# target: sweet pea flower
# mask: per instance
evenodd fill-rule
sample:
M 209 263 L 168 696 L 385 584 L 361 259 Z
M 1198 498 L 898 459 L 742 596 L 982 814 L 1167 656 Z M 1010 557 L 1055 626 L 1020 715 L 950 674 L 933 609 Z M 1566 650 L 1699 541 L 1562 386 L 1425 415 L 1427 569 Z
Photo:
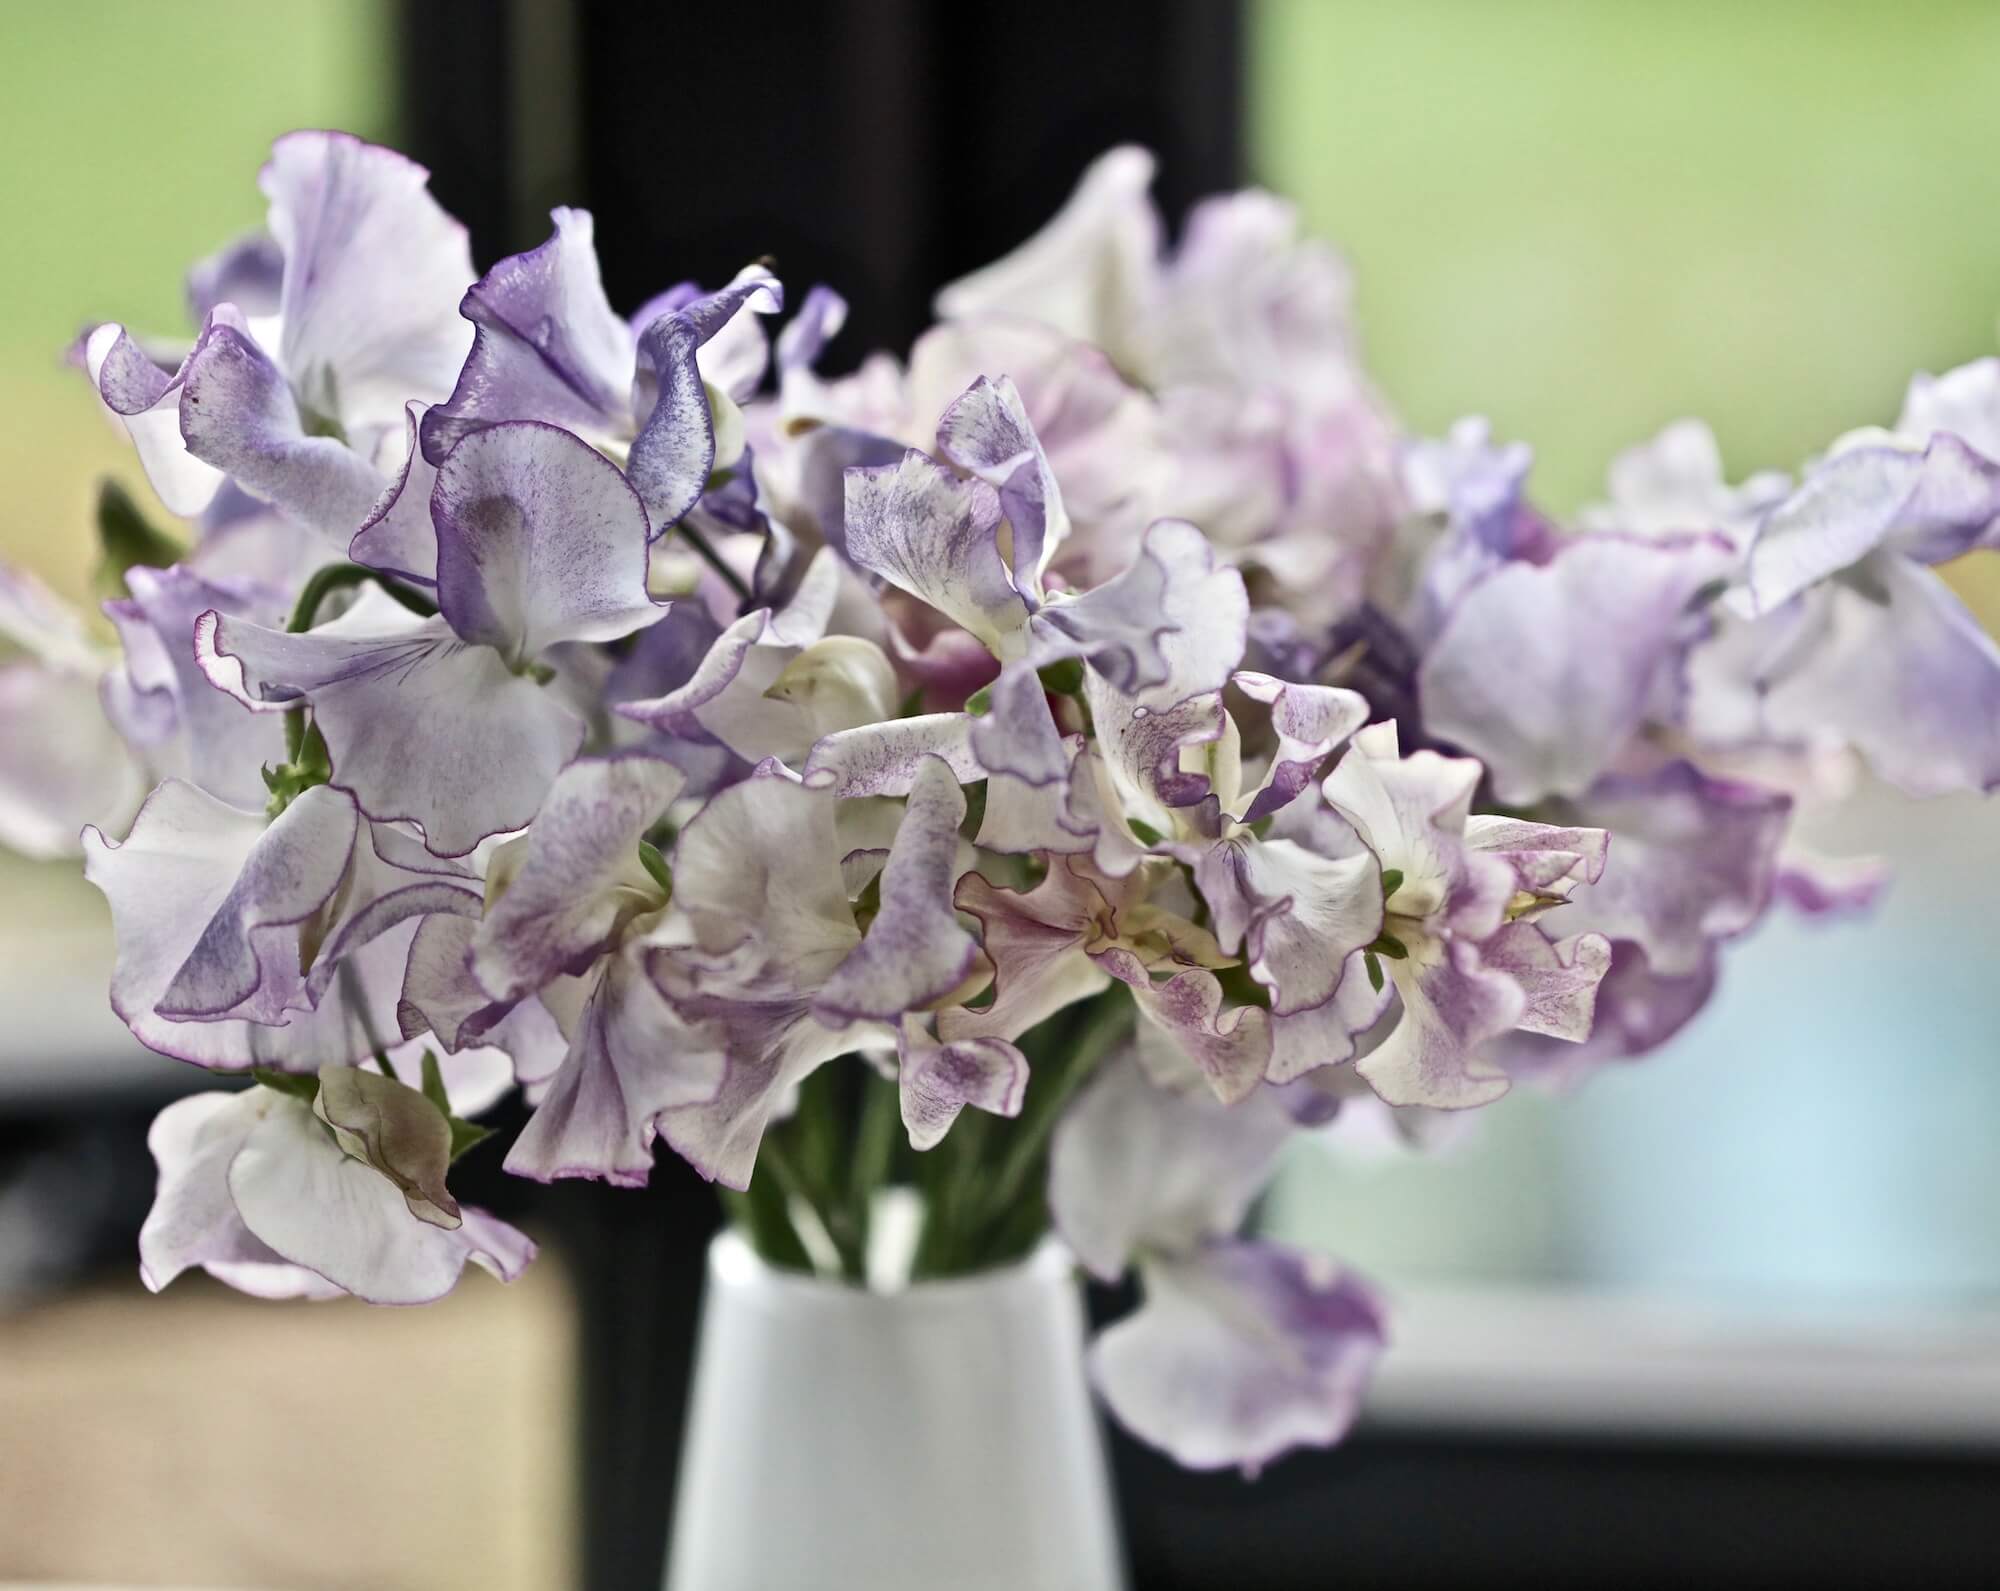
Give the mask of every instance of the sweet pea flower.
M 465 233 L 429 196 L 426 170 L 395 153 L 340 133 L 300 132 L 279 139 L 259 180 L 269 202 L 270 261 L 282 260 L 274 292 L 267 272 L 241 270 L 243 257 L 207 274 L 196 295 L 244 288 L 252 303 L 212 302 L 192 352 L 170 376 L 117 324 L 101 325 L 86 338 L 85 365 L 105 404 L 123 418 L 161 500 L 183 517 L 201 513 L 227 478 L 343 550 L 391 484 L 406 455 L 405 404 L 442 401 L 452 389 L 472 339 L 453 309 L 473 273 Z
M 1382 1306 L 1366 1283 L 1323 1258 L 1281 1244 L 1235 1237 L 1296 1124 L 1268 1095 L 1227 1108 L 1200 1092 L 1182 1095 L 1153 1085 L 1129 1054 L 1107 1065 L 1058 1126 L 1048 1193 L 1057 1228 L 1093 1274 L 1112 1281 L 1136 1264 L 1144 1300 L 1134 1313 L 1101 1331 L 1089 1354 L 1096 1388 L 1123 1424 L 1191 1469 L 1236 1466 L 1250 1475 L 1295 1446 L 1329 1446 L 1348 1430 L 1385 1338 Z
M 432 504 L 437 550 L 437 615 L 425 619 L 372 587 L 340 617 L 301 634 L 283 633 L 214 611 L 197 621 L 195 652 L 208 681 L 258 713 L 280 713 L 308 704 L 330 754 L 333 781 L 349 790 L 373 819 L 414 821 L 438 855 L 464 855 L 490 835 L 525 828 L 560 768 L 581 748 L 587 725 L 545 682 L 545 654 L 565 643 L 612 640 L 654 622 L 662 611 L 646 590 L 649 523 L 636 494 L 617 468 L 568 432 L 534 422 L 509 422 L 475 433 L 457 446 L 438 473 Z
M 284 1085 L 195 1094 L 166 1107 L 154 1121 L 148 1142 L 160 1171 L 158 1192 L 140 1236 L 141 1277 L 156 1292 L 193 1266 L 246 1293 L 268 1298 L 357 1296 L 383 1305 L 431 1302 L 453 1289 L 468 1259 L 506 1282 L 518 1278 L 536 1251 L 526 1236 L 481 1209 L 459 1205 L 443 1185 L 454 1142 L 450 1112 L 476 1108 L 470 1068 L 460 1065 L 442 1101 L 381 1072 L 328 1064 L 299 1088 Z

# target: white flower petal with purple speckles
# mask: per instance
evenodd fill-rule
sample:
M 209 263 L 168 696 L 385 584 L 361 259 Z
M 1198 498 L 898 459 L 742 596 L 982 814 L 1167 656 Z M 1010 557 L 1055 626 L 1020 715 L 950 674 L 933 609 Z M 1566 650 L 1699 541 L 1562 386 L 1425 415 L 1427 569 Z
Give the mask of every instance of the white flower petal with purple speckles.
M 1387 1038 L 1355 1066 L 1381 1099 L 1392 1105 L 1463 1109 L 1489 1104 L 1508 1090 L 1507 1076 L 1480 1047 L 1519 1025 L 1528 1006 L 1521 986 L 1507 974 L 1484 967 L 1477 947 L 1464 940 L 1443 941 L 1425 937 L 1407 945 L 1408 958 L 1383 961 L 1401 999 L 1401 1013 Z
M 439 468 L 433 495 L 439 609 L 461 639 L 492 647 L 515 667 L 562 641 L 608 641 L 656 621 L 662 610 L 646 591 L 649 525 L 638 496 L 615 466 L 568 431 L 533 422 L 506 422 L 478 431 L 458 444 Z
M 1204 1092 L 1176 1093 L 1155 1086 L 1129 1053 L 1109 1058 L 1057 1124 L 1052 1143 L 1048 1197 L 1056 1227 L 1085 1266 L 1100 1279 L 1115 1280 L 1141 1250 L 1189 1253 L 1205 1239 L 1235 1231 L 1272 1174 L 1280 1151 L 1296 1129 L 1282 1108 L 1262 1093 L 1228 1107 Z
M 196 516 L 209 506 L 224 481 L 223 472 L 190 453 L 181 431 L 179 406 L 181 378 L 158 369 L 120 325 L 113 323 L 94 327 L 84 342 L 84 366 L 102 401 L 125 425 L 150 484 L 170 511 L 185 518 Z
M 1541 927 L 1560 936 L 1595 930 L 1613 941 L 1630 940 L 1644 947 L 1657 974 L 1672 978 L 1687 976 L 1705 963 L 1712 942 L 1746 931 L 1765 910 L 1791 806 L 1787 796 L 1754 786 L 1709 778 L 1686 763 L 1673 763 L 1651 774 L 1604 780 L 1577 809 L 1615 837 L 1601 878 L 1573 890 L 1569 902 L 1541 919 Z
M 534 1245 L 511 1227 L 467 1208 L 458 1227 L 448 1230 L 413 1217 L 401 1192 L 389 1179 L 342 1151 L 305 1104 L 287 1099 L 275 1104 L 250 1131 L 227 1168 L 228 1193 L 249 1233 L 286 1261 L 306 1267 L 345 1291 L 378 1304 L 428 1303 L 451 1291 L 469 1259 L 503 1280 L 516 1280 L 535 1253 Z
M 1271 1059 L 1270 1014 L 1259 1006 L 1226 1007 L 1222 986 L 1213 973 L 1200 968 L 1181 971 L 1162 981 L 1154 979 L 1146 965 L 1128 949 L 1112 948 L 1094 953 L 1091 958 L 1100 968 L 1127 985 L 1142 1016 L 1166 1032 L 1195 1065 L 1218 1101 L 1231 1106 L 1243 1100 L 1264 1080 Z
M 221 318 L 220 312 L 206 329 L 186 365 L 180 399 L 180 425 L 190 454 L 228 475 L 238 485 L 344 551 L 390 485 L 389 479 L 339 437 L 310 430 L 285 374 L 244 327 Z
M 985 1008 L 950 1007 L 939 1014 L 939 1033 L 948 1044 L 983 1036 L 1012 1040 L 1068 1005 L 1102 992 L 1112 982 L 1109 974 L 1093 963 L 1082 947 L 1091 921 L 1112 908 L 1098 885 L 1066 860 L 1052 860 L 1046 879 L 1029 891 L 1002 890 L 975 872 L 958 881 L 956 907 L 980 921 L 982 946 L 994 969 L 994 998 Z
M 898 1026 L 898 1049 L 900 1113 L 912 1147 L 921 1152 L 940 1144 L 964 1107 L 971 1106 L 1008 1119 L 1019 1115 L 1028 1079 L 1028 1062 L 1013 1044 L 994 1038 L 969 1039 L 940 1045 L 912 1018 Z
M 357 563 L 426 586 L 435 586 L 437 578 L 438 538 L 432 515 L 432 497 L 438 472 L 419 448 L 419 432 L 427 412 L 422 404 L 406 404 L 405 451 L 400 468 L 357 529 L 348 546 L 348 556 Z
M 651 366 L 658 396 L 629 453 L 629 474 L 652 519 L 656 533 L 662 533 L 692 509 L 706 488 L 717 458 L 716 424 L 699 362 L 700 348 L 746 307 L 761 315 L 782 309 L 782 290 L 767 270 L 748 266 L 730 286 L 656 318 L 640 335 L 640 359 Z
M 640 863 L 638 845 L 684 788 L 686 776 L 670 763 L 645 755 L 579 759 L 560 773 L 528 829 L 521 863 L 488 909 L 472 944 L 471 968 L 494 1000 L 517 1000 L 559 976 L 579 974 L 611 944 L 614 934 L 631 918 L 661 905 L 661 889 Z
M 835 970 L 814 999 L 813 1013 L 832 1027 L 869 1020 L 889 1022 L 930 1007 L 963 985 L 978 961 L 979 945 L 958 923 L 952 904 L 959 863 L 959 826 L 967 808 L 956 774 L 940 759 L 928 759 L 914 777 L 902 821 L 880 877 L 880 909 L 861 940 Z
M 1112 688 L 1156 710 L 1221 688 L 1241 662 L 1247 638 L 1248 601 L 1240 571 L 1219 561 L 1205 536 L 1187 521 L 1162 519 L 1147 529 L 1138 557 L 1126 572 L 1071 600 L 1051 603 L 1036 615 L 1037 657 L 1070 654 L 1086 657 Z
M 1556 942 L 1531 922 L 1510 923 L 1480 945 L 1481 965 L 1507 974 L 1521 987 L 1527 1003 L 1516 1026 L 1526 1031 L 1578 1043 L 1589 1036 L 1593 1022 L 1597 990 L 1611 964 L 1611 944 L 1600 934 L 1584 933 Z
M 908 794 L 920 769 L 931 759 L 943 760 L 963 784 L 985 776 L 985 771 L 971 748 L 976 718 L 966 713 L 939 713 L 887 721 L 826 735 L 810 749 L 801 776 L 811 788 L 827 790 L 842 800 L 862 796 L 898 796 Z
M 1185 1258 L 1151 1262 L 1142 1267 L 1144 1301 L 1134 1313 L 1104 1330 L 1088 1356 L 1093 1380 L 1115 1417 L 1136 1435 L 1192 1469 L 1241 1468 L 1248 1476 L 1295 1447 L 1325 1447 L 1342 1439 L 1354 1421 L 1385 1337 L 1382 1305 L 1366 1284 L 1328 1259 L 1269 1242 L 1214 1243 Z
M 960 478 L 913 449 L 897 465 L 849 470 L 845 477 L 844 535 L 848 560 L 930 605 L 1004 657 L 1019 650 L 1029 609 L 1013 584 L 996 539 L 1003 512 L 998 494 L 982 480 Z
M 1653 970 L 1642 947 L 1626 940 L 1612 944 L 1610 968 L 1597 988 L 1591 1034 L 1579 1044 L 1523 1031 L 1510 1034 L 1495 1046 L 1496 1056 L 1514 1078 L 1557 1088 L 1577 1083 L 1608 1062 L 1631 1059 L 1653 1050 L 1683 1029 L 1708 1003 L 1715 985 L 1717 955 L 1713 943 L 1693 970 L 1682 976 L 1662 976 Z
M 1467 850 L 1501 858 L 1513 869 L 1517 888 L 1530 893 L 1567 899 L 1579 885 L 1596 882 L 1604 870 L 1611 837 L 1604 829 L 1544 824 L 1495 815 L 1474 814 L 1465 821 L 1464 837 Z
M 1245 824 L 1254 823 L 1286 806 L 1313 780 L 1330 755 L 1367 722 L 1370 708 L 1365 698 L 1352 690 L 1307 684 L 1291 684 L 1261 673 L 1238 671 L 1230 682 L 1252 699 L 1270 705 L 1272 728 L 1278 743 L 1259 785 L 1238 802 L 1232 814 Z
M 541 1181 L 573 1177 L 595 1177 L 622 1186 L 644 1186 L 651 1172 L 654 1139 L 666 1112 L 711 1098 L 724 1078 L 724 1056 L 705 1035 L 681 1020 L 645 971 L 643 951 L 632 946 L 608 959 L 595 977 L 567 1053 L 535 1111 L 507 1155 L 505 1170 Z
M 278 313 L 283 330 L 277 357 L 302 402 L 352 428 L 357 422 L 394 423 L 406 401 L 441 402 L 452 389 L 472 341 L 472 327 L 458 314 L 458 302 L 473 274 L 466 231 L 430 197 L 426 169 L 393 152 L 342 133 L 310 131 L 280 137 L 259 179 L 270 204 L 268 227 L 285 260 Z
M 1052 557 L 1069 534 L 1069 522 L 1056 479 L 1012 381 L 1003 376 L 994 381 L 982 376 L 945 411 L 938 428 L 939 452 L 956 467 L 994 487 L 1011 530 L 1012 579 L 1016 590 L 1031 607 L 1041 603 L 1043 576 Z
M 379 821 L 415 821 L 438 855 L 463 855 L 490 835 L 525 828 L 557 774 L 581 745 L 586 725 L 554 693 L 512 672 L 494 649 L 461 642 L 442 617 L 421 619 L 372 587 L 341 618 L 303 634 L 287 634 L 209 613 L 196 623 L 196 656 L 210 681 L 245 704 L 272 713 L 308 700 L 328 746 L 337 784 L 354 792 L 364 811 Z
M 1659 541 L 1590 535 L 1569 540 L 1548 564 L 1510 563 L 1469 589 L 1451 612 L 1417 675 L 1423 721 L 1430 732 L 1458 744 L 1485 762 L 1500 800 L 1521 804 L 1549 794 L 1578 795 L 1605 769 L 1636 732 L 1647 713 L 1662 672 L 1676 666 L 1689 635 L 1685 610 L 1699 588 L 1726 572 L 1730 551 L 1721 537 Z
M 594 221 L 589 211 L 559 207 L 551 212 L 553 236 L 535 249 L 500 260 L 466 292 L 459 310 L 475 327 L 472 347 L 449 400 L 432 410 L 423 421 L 422 452 L 435 466 L 461 438 L 484 426 L 508 420 L 541 420 L 598 441 L 631 434 L 630 399 L 637 355 L 633 335 L 606 298 L 594 245 Z

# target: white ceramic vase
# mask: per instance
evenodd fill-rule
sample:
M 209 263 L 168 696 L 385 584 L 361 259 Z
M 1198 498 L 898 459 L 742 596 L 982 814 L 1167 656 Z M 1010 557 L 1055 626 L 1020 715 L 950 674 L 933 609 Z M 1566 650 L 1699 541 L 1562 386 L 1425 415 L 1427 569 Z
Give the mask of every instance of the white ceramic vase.
M 1052 1240 L 1022 1262 L 981 1276 L 922 1283 L 888 1294 L 771 1269 L 734 1232 L 724 1232 L 711 1247 L 699 1347 L 668 1558 L 667 1591 L 1120 1591 L 1124 1581 L 1102 1436 L 1083 1371 L 1084 1316 L 1072 1259 Z

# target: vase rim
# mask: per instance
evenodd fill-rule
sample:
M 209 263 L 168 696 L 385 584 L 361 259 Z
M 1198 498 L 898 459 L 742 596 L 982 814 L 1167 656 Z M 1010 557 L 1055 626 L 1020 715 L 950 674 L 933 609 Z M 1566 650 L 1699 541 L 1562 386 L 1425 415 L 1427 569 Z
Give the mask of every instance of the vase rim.
M 907 1308 L 920 1303 L 960 1302 L 1019 1289 L 1034 1290 L 1068 1283 L 1078 1264 L 1061 1238 L 1049 1233 L 1026 1255 L 1007 1264 L 960 1275 L 913 1281 L 892 1290 L 879 1290 L 845 1278 L 777 1269 L 764 1260 L 737 1230 L 725 1228 L 711 1240 L 708 1267 L 711 1285 L 777 1295 L 829 1309 Z

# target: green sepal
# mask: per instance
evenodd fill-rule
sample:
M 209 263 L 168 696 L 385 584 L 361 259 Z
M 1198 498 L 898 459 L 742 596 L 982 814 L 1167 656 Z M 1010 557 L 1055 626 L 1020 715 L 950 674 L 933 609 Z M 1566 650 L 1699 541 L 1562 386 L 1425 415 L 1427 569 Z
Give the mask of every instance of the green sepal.
M 1128 819 L 1128 824 L 1133 834 L 1141 843 L 1150 847 L 1159 845 L 1163 838 L 1160 832 L 1139 819 Z
M 920 715 L 923 711 L 925 690 L 923 686 L 919 685 L 911 690 L 902 700 L 898 707 L 897 718 L 902 719 Z
M 1364 966 L 1373 992 L 1380 993 L 1384 986 L 1384 974 L 1376 954 L 1372 950 L 1364 952 Z
M 984 716 L 990 711 L 992 703 L 992 689 L 990 684 L 980 688 L 967 698 L 964 711 L 973 716 Z
M 458 1117 L 452 1113 L 437 1057 L 428 1047 L 422 1056 L 421 1093 L 445 1116 L 450 1132 L 450 1159 L 453 1163 L 466 1152 L 493 1135 L 493 1129 Z
M 1393 896 L 1402 885 L 1405 875 L 1401 869 L 1384 868 L 1381 875 L 1383 895 L 1385 900 Z
M 254 1082 L 302 1102 L 310 1106 L 317 1097 L 319 1083 L 317 1075 L 288 1073 L 269 1068 L 253 1067 L 251 1073 Z
M 1387 957 L 1393 960 L 1406 960 L 1409 952 L 1400 940 L 1385 932 L 1379 935 L 1375 941 L 1366 948 L 1369 952 Z
M 95 514 L 100 557 L 92 573 L 93 588 L 102 598 L 115 599 L 130 596 L 126 575 L 132 567 L 165 568 L 179 561 L 186 551 L 179 541 L 150 523 L 130 494 L 115 480 L 107 478 L 100 482 Z
M 642 867 L 667 896 L 671 897 L 673 884 L 670 868 L 661 850 L 650 841 L 643 839 L 638 843 L 638 857 Z
M 1081 692 L 1084 681 L 1084 665 L 1080 659 L 1068 658 L 1046 665 L 1037 671 L 1038 679 L 1048 693 L 1065 696 L 1075 696 Z

